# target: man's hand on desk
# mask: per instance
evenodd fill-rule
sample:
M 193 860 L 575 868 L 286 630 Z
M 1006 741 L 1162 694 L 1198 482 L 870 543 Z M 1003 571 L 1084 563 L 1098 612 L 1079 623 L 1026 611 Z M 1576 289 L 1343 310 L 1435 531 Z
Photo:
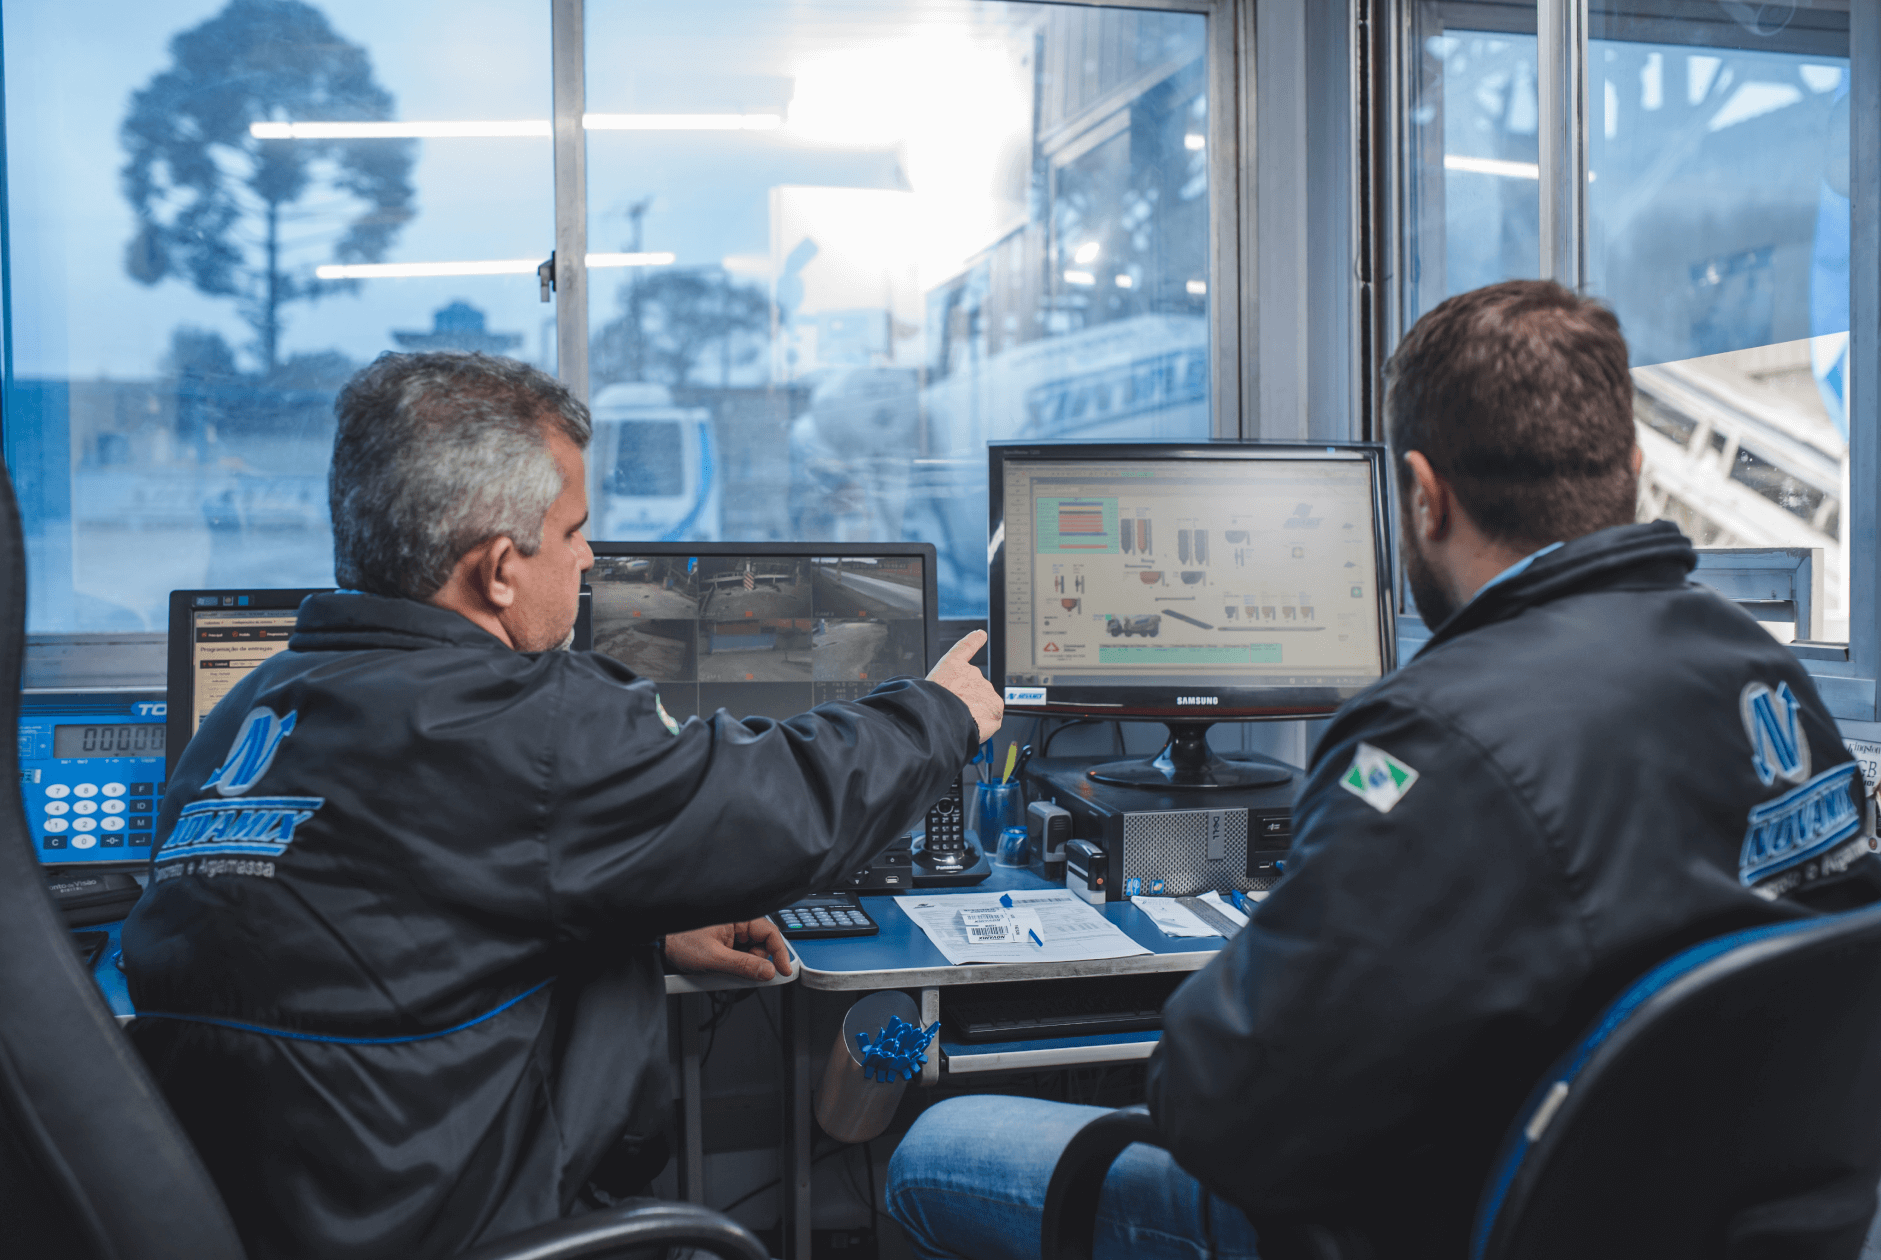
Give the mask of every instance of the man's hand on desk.
M 930 672 L 927 679 L 944 687 L 965 703 L 976 720 L 980 741 L 990 740 L 999 731 L 1003 716 L 1003 698 L 969 660 L 987 641 L 987 633 L 976 629 L 959 641 Z
M 769 919 L 759 918 L 751 921 L 718 925 L 686 932 L 669 934 L 665 939 L 665 957 L 678 971 L 690 973 L 718 972 L 758 981 L 771 981 L 779 972 L 788 977 L 791 971 L 787 949 L 781 932 Z

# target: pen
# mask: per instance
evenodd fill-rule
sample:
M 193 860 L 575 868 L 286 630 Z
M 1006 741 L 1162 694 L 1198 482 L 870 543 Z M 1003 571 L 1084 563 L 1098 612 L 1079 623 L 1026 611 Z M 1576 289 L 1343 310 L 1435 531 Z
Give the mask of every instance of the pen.
M 1043 948 L 1043 942 L 1035 931 L 1028 928 L 1027 935 L 1035 946 Z
M 1004 772 L 1001 778 L 1001 783 L 1004 784 L 1010 780 L 1019 755 L 1019 747 L 1016 741 L 1008 745 L 1008 753 L 1006 758 Z

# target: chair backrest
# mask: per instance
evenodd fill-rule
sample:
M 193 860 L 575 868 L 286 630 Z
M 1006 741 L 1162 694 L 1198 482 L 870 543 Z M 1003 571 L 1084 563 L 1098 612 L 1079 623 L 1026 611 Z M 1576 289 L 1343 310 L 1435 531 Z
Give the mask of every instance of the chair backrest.
M 23 537 L 10 481 L 0 466 L 0 979 L 0 1240 L 7 1256 L 126 1260 L 187 1256 L 207 1260 L 239 1260 L 244 1253 L 227 1212 L 207 1173 L 84 969 L 52 902 L 30 843 L 20 790 L 16 740 L 26 601 Z
M 1851 1260 L 1859 1254 L 1881 1179 L 1881 906 L 1737 932 L 1693 947 L 1657 967 L 1625 991 L 1543 1080 L 1520 1114 L 1485 1190 L 1471 1251 L 1472 1260 L 1547 1260 L 1599 1256 L 1605 1259 Z

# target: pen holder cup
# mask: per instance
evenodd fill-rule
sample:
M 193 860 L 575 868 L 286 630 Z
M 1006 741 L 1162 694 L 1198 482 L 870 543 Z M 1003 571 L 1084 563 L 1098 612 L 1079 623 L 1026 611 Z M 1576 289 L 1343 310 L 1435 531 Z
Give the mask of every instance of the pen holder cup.
M 1001 833 L 995 864 L 1004 867 L 1025 867 L 1029 861 L 1029 844 L 1027 828 L 1020 826 L 1007 826 Z
M 998 851 L 1003 833 L 1009 827 L 1024 827 L 1024 799 L 1020 784 L 1016 779 L 1005 782 L 986 782 L 978 785 L 975 814 L 977 836 L 981 848 L 990 858 Z
M 846 1013 L 814 1100 L 815 1119 L 825 1132 L 843 1143 L 865 1143 L 884 1132 L 892 1120 L 908 1081 L 921 1072 L 938 1026 L 924 1030 L 919 1027 L 919 1013 L 913 1000 L 903 991 L 883 991 L 858 1000 Z

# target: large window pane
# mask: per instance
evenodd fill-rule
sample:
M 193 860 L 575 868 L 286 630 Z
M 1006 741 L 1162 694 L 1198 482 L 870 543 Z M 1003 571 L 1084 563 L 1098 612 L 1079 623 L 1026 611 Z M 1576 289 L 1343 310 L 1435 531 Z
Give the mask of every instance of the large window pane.
M 985 615 L 985 441 L 1005 437 L 1205 437 L 1209 432 L 1206 19 L 1199 15 L 966 0 L 895 0 L 873 5 L 746 1 L 687 6 L 646 2 L 591 5 L 587 16 L 589 247 L 602 265 L 590 272 L 597 537 L 932 541 L 939 547 L 943 615 Z
M 1414 0 L 1404 7 L 1407 92 L 1403 264 L 1404 327 L 1445 298 L 1500 280 L 1537 276 L 1540 261 L 1536 5 L 1496 0 L 1434 3 Z
M 203 585 L 320 585 L 333 580 L 325 485 L 335 391 L 352 371 L 386 349 L 472 347 L 542 361 L 554 348 L 531 268 L 553 248 L 548 9 L 480 0 L 440 2 L 103 0 L 88 5 L 24 4 L 4 7 L 10 328 L 4 416 L 7 460 L 21 490 L 30 547 L 30 626 L 36 633 L 162 629 L 168 590 Z M 505 136 L 373 136 L 360 124 L 468 122 L 514 122 Z M 344 270 L 427 263 L 433 275 L 392 276 Z M 507 261 L 512 274 L 473 274 Z
M 1844 640 L 1848 632 L 1847 400 L 1849 281 L 1848 13 L 1823 6 L 1723 5 L 1700 12 L 1649 1 L 1594 7 L 1589 54 L 1589 286 L 1614 305 L 1633 352 L 1640 441 L 1646 456 L 1640 515 L 1675 520 L 1701 546 L 1823 547 L 1826 634 Z

